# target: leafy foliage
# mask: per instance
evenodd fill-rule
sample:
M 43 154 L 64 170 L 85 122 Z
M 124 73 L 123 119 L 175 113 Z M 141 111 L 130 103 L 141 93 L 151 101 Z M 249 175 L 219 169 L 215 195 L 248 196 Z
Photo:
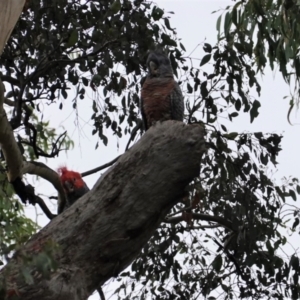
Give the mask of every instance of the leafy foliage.
M 94 127 L 93 134 L 97 133 L 103 143 L 107 145 L 107 136 L 104 131 L 109 127 L 117 136 L 122 137 L 122 129 L 121 125 L 125 119 L 131 127 L 137 118 L 138 96 L 139 91 L 137 78 L 141 73 L 140 65 L 144 66 L 147 53 L 159 41 L 166 46 L 177 46 L 175 40 L 171 38 L 174 32 L 170 26 L 168 18 L 161 9 L 145 1 L 88 1 L 85 5 L 78 1 L 54 1 L 50 3 L 32 0 L 29 8 L 22 16 L 1 58 L 0 65 L 4 68 L 2 80 L 15 83 L 14 92 L 8 93 L 7 97 L 12 96 L 17 101 L 23 101 L 38 109 L 38 104 L 40 100 L 52 103 L 75 94 L 71 87 L 75 86 L 76 94 L 73 100 L 73 107 L 77 108 L 77 101 L 88 101 L 87 91 L 95 92 L 97 96 L 92 99 Z M 22 111 L 11 120 L 14 128 L 20 124 Z M 173 67 L 177 67 L 175 57 L 180 57 L 180 52 L 174 49 L 171 55 Z M 114 95 L 122 96 L 121 103 L 116 102 Z M 160 26 L 166 31 L 161 33 L 158 24 L 164 22 Z M 102 96 L 97 92 L 98 87 L 102 87 Z M 59 101 L 59 108 L 63 110 L 63 102 Z
M 0 265 L 4 265 L 4 260 L 8 260 L 10 256 L 16 249 L 20 249 L 23 244 L 35 233 L 38 227 L 35 223 L 28 219 L 24 215 L 23 208 L 17 200 L 13 196 L 13 190 L 11 186 L 8 182 L 4 172 L 0 173 L 0 187 L 1 185 L 0 194 L 0 234 L 1 238 L 0 243 Z
M 296 103 L 299 103 L 299 76 L 300 72 L 299 47 L 299 38 L 300 28 L 297 21 L 300 15 L 299 3 L 293 0 L 281 1 L 258 0 L 252 1 L 241 0 L 236 2 L 232 7 L 228 6 L 223 15 L 220 15 L 217 24 L 218 35 L 220 40 L 225 40 L 232 48 L 237 50 L 241 55 L 252 59 L 253 63 L 258 71 L 263 72 L 268 63 L 273 71 L 277 64 L 282 75 L 283 79 L 290 85 L 294 86 L 294 94 L 290 101 L 290 107 L 289 114 Z M 223 20 L 223 28 L 220 26 Z
M 255 6 L 254 15 L 259 1 L 239 2 L 225 14 L 223 37 L 221 33 L 221 17 L 217 24 L 221 41 L 215 46 L 205 43 L 203 47 L 204 54 L 200 61 L 183 56 L 185 48 L 178 40 L 165 12 L 153 4 L 142 0 L 88 1 L 84 4 L 77 0 L 47 1 L 31 0 L 28 9 L 23 14 L 0 60 L 3 81 L 12 85 L 6 96 L 14 100 L 15 108 L 10 120 L 14 129 L 21 127 L 20 146 L 25 144 L 25 156 L 35 160 L 39 156 L 51 157 L 50 145 L 56 144 L 55 155 L 59 155 L 62 146 L 67 147 L 73 146 L 71 140 L 64 135 L 55 143 L 60 134 L 49 127 L 49 123 L 42 121 L 41 103 L 56 105 L 58 109 L 65 109 L 63 100 L 72 101 L 74 109 L 78 108 L 78 101 L 86 101 L 91 107 L 91 119 L 95 122 L 91 134 L 96 134 L 105 146 L 108 142 L 107 128 L 121 139 L 138 120 L 139 83 L 142 77 L 148 51 L 158 43 L 168 49 L 170 60 L 175 74 L 186 97 L 186 120 L 188 124 L 201 122 L 206 125 L 206 140 L 209 151 L 202 161 L 200 175 L 190 185 L 185 199 L 175 207 L 128 270 L 119 276 L 120 286 L 115 292 L 120 299 L 195 299 L 201 295 L 211 300 L 219 292 L 222 299 L 245 298 L 257 298 L 282 299 L 286 297 L 299 298 L 299 260 L 296 254 L 288 258 L 283 258 L 279 249 L 288 242 L 281 229 L 289 226 L 289 221 L 282 217 L 288 196 L 295 200 L 300 188 L 296 179 L 289 180 L 282 186 L 277 186 L 268 172 L 276 167 L 278 154 L 281 150 L 281 136 L 274 134 L 231 132 L 230 123 L 243 114 L 247 114 L 251 123 L 259 116 L 260 101 L 251 95 L 256 92 L 259 96 L 261 88 L 256 77 L 256 71 L 266 67 L 263 33 L 254 52 L 252 36 L 255 26 L 249 32 L 246 20 L 253 16 L 247 12 Z M 299 223 L 299 210 L 295 209 L 292 216 L 292 230 L 297 230 Z M 265 0 L 263 5 L 272 5 L 268 12 L 271 21 L 279 7 Z M 258 29 L 269 31 L 269 39 L 280 36 L 272 31 L 272 24 Z M 55 267 L 52 260 L 44 257 L 41 261 L 49 268 Z M 279 46 L 269 61 L 277 62 Z M 262 22 L 266 17 L 259 15 L 257 21 Z M 25 267 L 24 276 L 30 277 Z
M 182 65 L 187 94 L 193 94 L 193 98 L 187 100 L 188 119 L 190 123 L 199 122 L 199 114 L 206 121 L 208 153 L 202 160 L 200 175 L 190 186 L 188 199 L 184 199 L 171 213 L 131 267 L 131 272 L 125 272 L 122 276 L 131 278 L 123 281 L 118 291 L 127 295 L 119 299 L 145 298 L 168 299 L 197 299 L 199 294 L 214 300 L 216 292 L 222 295 L 222 299 L 232 299 L 236 297 L 247 298 L 273 298 L 282 299 L 290 294 L 294 299 L 299 292 L 297 282 L 294 277 L 299 271 L 299 264 L 295 263 L 292 271 L 290 262 L 286 261 L 278 254 L 279 248 L 286 244 L 286 238 L 278 228 L 285 226 L 281 217 L 281 209 L 289 196 L 296 200 L 295 190 L 299 191 L 298 182 L 295 178 L 290 187 L 290 182 L 280 188 L 268 175 L 268 169 L 276 167 L 282 136 L 275 134 L 229 132 L 222 120 L 224 116 L 231 122 L 242 111 L 249 114 L 251 123 L 257 117 L 260 101 L 248 97 L 252 87 L 260 93 L 260 86 L 256 79 L 254 69 L 236 51 L 225 44 L 221 43 L 214 47 L 206 43 L 203 48 L 206 53 L 200 63 L 200 69 L 193 66 Z M 211 73 L 205 72 L 202 67 L 211 61 L 214 67 Z M 139 280 L 142 285 L 128 284 L 135 279 Z

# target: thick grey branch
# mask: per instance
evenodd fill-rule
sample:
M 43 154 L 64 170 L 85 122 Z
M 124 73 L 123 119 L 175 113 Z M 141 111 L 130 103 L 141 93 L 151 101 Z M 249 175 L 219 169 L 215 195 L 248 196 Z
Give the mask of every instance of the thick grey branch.
M 35 253 L 43 250 L 43 245 L 50 241 L 58 244 L 60 249 L 55 256 L 59 267 L 48 280 L 42 279 L 40 275 L 35 277 L 35 282 L 31 285 L 27 285 L 20 270 L 22 264 L 21 253 L 16 254 L 1 271 L 0 275 L 6 273 L 7 287 L 13 286 L 24 300 L 55 300 L 72 299 L 77 300 L 86 299 L 100 285 L 126 268 L 133 261 L 164 219 L 171 208 L 185 196 L 185 187 L 199 174 L 201 157 L 205 151 L 204 132 L 202 125 L 186 125 L 180 122 L 168 121 L 150 128 L 145 134 L 130 150 L 123 154 L 113 166 L 101 176 L 91 191 L 86 194 L 73 205 L 53 220 L 27 243 L 22 252 L 32 256 L 33 249 L 38 249 Z

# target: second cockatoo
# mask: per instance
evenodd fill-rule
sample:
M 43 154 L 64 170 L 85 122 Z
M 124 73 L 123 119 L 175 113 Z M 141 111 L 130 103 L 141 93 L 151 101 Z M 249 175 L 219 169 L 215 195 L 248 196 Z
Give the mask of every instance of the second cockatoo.
M 88 187 L 82 178 L 81 174 L 77 172 L 70 170 L 69 170 L 65 167 L 61 167 L 58 169 L 58 173 L 65 193 L 66 199 L 66 203 L 59 203 L 58 208 L 58 212 L 59 214 L 72 205 L 76 201 L 89 191 Z

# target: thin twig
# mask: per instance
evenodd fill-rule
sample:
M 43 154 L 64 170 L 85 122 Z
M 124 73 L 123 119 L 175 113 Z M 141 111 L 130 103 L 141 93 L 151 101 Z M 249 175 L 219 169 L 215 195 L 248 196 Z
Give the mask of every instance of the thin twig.
M 228 221 L 225 219 L 221 217 L 211 215 L 196 213 L 192 213 L 192 219 L 207 221 L 214 222 L 218 223 L 223 226 L 230 230 L 235 231 L 236 231 L 233 226 L 232 222 Z M 184 217 L 180 216 L 176 217 L 167 218 L 163 221 L 166 223 L 170 223 L 175 224 L 182 222 L 180 221 L 184 221 Z
M 222 227 L 224 226 L 219 224 L 217 225 L 208 225 L 194 226 L 190 226 L 187 228 L 192 229 L 212 229 Z
M 189 207 L 185 207 L 181 209 L 180 209 L 173 213 L 168 215 L 166 218 L 168 219 L 180 213 L 181 212 L 187 211 L 192 209 L 192 208 L 190 205 Z
M 101 287 L 98 287 L 97 290 L 99 294 L 101 300 L 105 300 L 105 296 Z
M 119 159 L 121 155 L 120 155 L 113 160 L 103 165 L 88 171 L 81 173 L 81 176 L 84 177 L 93 174 L 102 170 L 112 165 Z M 131 133 L 129 140 L 125 149 L 125 153 L 128 150 L 130 143 L 134 138 L 136 135 L 137 131 L 143 127 L 142 120 L 138 119 L 137 124 Z
M 81 173 L 82 178 L 83 177 L 93 174 L 106 168 L 114 164 L 114 163 L 122 156 L 120 155 L 113 160 L 103 165 L 88 171 Z

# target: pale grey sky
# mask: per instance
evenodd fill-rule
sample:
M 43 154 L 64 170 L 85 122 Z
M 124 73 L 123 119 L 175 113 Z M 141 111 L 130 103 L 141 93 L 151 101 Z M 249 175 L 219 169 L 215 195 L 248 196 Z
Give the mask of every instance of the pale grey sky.
M 234 120 L 228 127 L 233 131 L 260 131 L 274 133 L 285 133 L 282 145 L 283 149 L 280 154 L 278 168 L 274 178 L 279 180 L 285 176 L 291 176 L 299 177 L 300 162 L 298 153 L 300 148 L 299 133 L 300 129 L 298 125 L 291 126 L 287 120 L 288 100 L 282 98 L 289 94 L 289 88 L 283 81 L 279 73 L 276 77 L 269 69 L 261 79 L 262 91 L 260 99 L 262 106 L 259 111 L 260 115 L 251 125 L 249 114 L 242 115 Z M 67 109 L 61 111 L 56 108 L 45 106 L 45 118 L 49 118 L 54 127 L 60 124 L 64 126 L 77 144 L 74 150 L 68 152 L 68 156 L 62 155 L 58 159 L 53 159 L 48 162 L 49 166 L 55 169 L 60 165 L 66 163 L 69 168 L 82 172 L 103 164 L 111 160 L 123 152 L 128 136 L 120 144 L 119 152 L 117 141 L 114 136 L 107 147 L 100 144 L 99 148 L 95 151 L 96 138 L 91 136 L 92 124 L 89 119 L 90 115 L 83 102 L 79 104 L 80 116 L 79 121 L 80 133 L 77 129 L 75 114 L 70 105 L 66 102 Z M 156 2 L 158 6 L 168 11 L 176 13 L 170 17 L 171 26 L 176 28 L 179 37 L 189 53 L 198 45 L 205 41 L 213 45 L 217 42 L 216 20 L 220 13 L 211 14 L 212 11 L 222 9 L 234 3 L 229 0 L 217 1 L 209 0 L 161 0 Z M 41 181 L 35 185 L 42 194 L 49 195 L 50 191 L 54 191 L 48 183 Z M 85 179 L 90 189 L 94 184 L 101 174 L 97 173 Z M 203 54 L 201 45 L 192 56 L 201 58 Z M 26 210 L 28 214 L 35 219 L 35 209 L 29 206 Z M 38 218 L 39 224 L 44 225 L 49 221 L 41 214 Z M 296 113 L 292 113 L 292 119 L 294 123 L 300 123 Z M 89 298 L 95 300 L 100 297 L 96 294 Z M 52 205 L 55 212 L 57 205 Z

